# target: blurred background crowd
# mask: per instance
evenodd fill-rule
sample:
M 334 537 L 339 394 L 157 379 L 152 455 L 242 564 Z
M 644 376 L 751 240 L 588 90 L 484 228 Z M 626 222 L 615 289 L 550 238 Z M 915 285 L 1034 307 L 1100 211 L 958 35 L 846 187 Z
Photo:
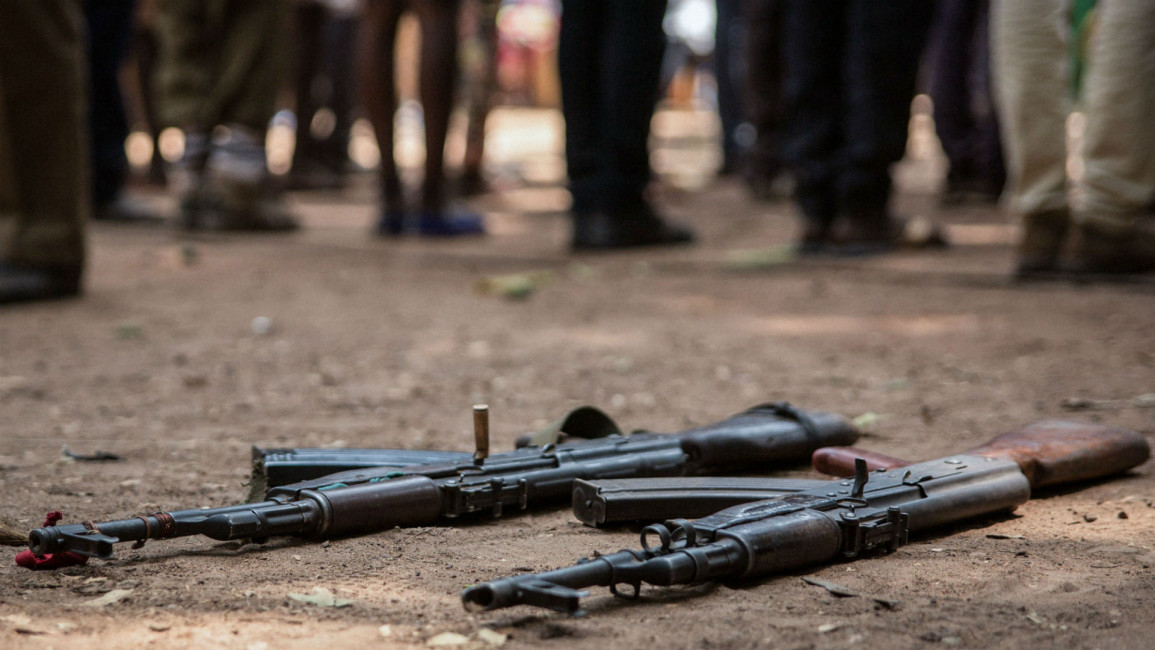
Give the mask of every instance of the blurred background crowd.
M 486 117 L 501 104 L 557 107 L 564 121 L 572 251 L 600 251 L 694 243 L 694 230 L 665 216 L 654 197 L 649 141 L 656 103 L 708 105 L 719 122 L 717 174 L 742 179 L 754 200 L 791 195 L 798 209 L 797 254 L 819 256 L 880 255 L 903 247 L 940 248 L 950 244 L 937 226 L 893 212 L 891 168 L 906 152 L 913 98 L 921 97 L 949 163 L 940 200 L 946 204 L 998 202 L 1022 225 L 1015 273 L 1020 279 L 1131 276 L 1155 269 L 1155 3 L 1104 0 L 453 0 L 0 0 L 0 303 L 76 296 L 82 288 L 87 220 L 169 225 L 185 231 L 290 232 L 300 227 L 284 191 L 340 191 L 354 174 L 375 173 L 381 202 L 370 232 L 381 237 L 455 238 L 485 235 L 486 217 L 469 208 L 469 197 L 488 191 L 493 175 L 486 167 Z M 164 186 L 177 200 L 175 214 L 162 213 L 140 195 L 147 185 Z M 400 146 L 399 129 L 419 126 L 424 147 L 416 154 Z M 464 147 L 445 147 L 453 119 L 465 120 Z M 1070 151 L 1068 133 L 1081 132 L 1079 151 Z

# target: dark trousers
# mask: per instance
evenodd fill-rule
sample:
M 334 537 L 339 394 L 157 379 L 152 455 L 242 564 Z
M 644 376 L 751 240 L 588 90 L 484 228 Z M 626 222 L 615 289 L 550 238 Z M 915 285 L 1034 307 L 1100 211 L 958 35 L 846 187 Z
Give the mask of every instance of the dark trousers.
M 128 167 L 124 146 L 129 130 L 119 79 L 119 72 L 133 36 L 133 15 L 135 2 L 122 0 L 87 0 L 84 5 L 87 28 L 87 47 L 89 70 L 89 126 L 91 139 L 92 189 L 94 204 L 98 206 L 110 203 L 116 199 L 125 181 Z
M 90 209 L 89 172 L 85 120 L 87 109 L 83 91 L 84 65 L 84 24 L 79 0 L 0 0 L 0 261 L 20 265 L 81 268 L 85 260 L 85 225 Z
M 782 56 L 782 0 L 746 0 L 742 5 L 746 27 L 745 77 L 746 81 L 746 111 L 756 132 L 750 163 L 752 174 L 772 179 L 782 168 L 781 135 L 783 116 L 782 98 L 783 65 Z
M 889 167 L 904 155 L 915 78 L 934 5 L 926 0 L 785 0 L 783 23 L 785 71 L 784 94 L 787 125 L 783 152 L 796 174 L 798 203 L 806 218 L 828 222 L 841 212 L 852 217 L 885 213 L 891 185 Z
M 575 213 L 598 210 L 621 212 L 639 208 L 643 203 L 643 192 L 651 177 L 647 145 L 653 111 L 657 97 L 660 69 L 665 43 L 662 25 L 667 0 L 563 0 L 559 44 L 559 64 L 563 110 L 566 126 L 566 158 Z
M 993 104 L 989 49 L 989 0 L 939 0 L 928 52 L 929 74 L 929 92 L 934 104 L 934 117 L 937 133 L 950 164 L 950 179 L 955 180 L 973 179 L 989 184 L 991 190 L 998 192 L 1006 179 L 998 124 Z
M 746 26 L 741 10 L 741 0 L 716 0 L 716 17 L 714 60 L 714 71 L 717 87 L 717 104 L 722 133 L 722 145 L 725 169 L 733 170 L 750 147 L 749 143 L 740 142 L 738 138 L 738 127 L 745 121 L 746 115 L 743 104 L 744 80 L 746 76 L 744 52 L 746 47 Z
M 321 3 L 298 3 L 295 9 L 295 64 L 294 77 L 297 119 L 296 142 L 293 159 L 293 169 L 302 169 L 308 162 L 341 173 L 348 158 L 347 152 L 355 109 L 354 64 L 358 22 L 356 17 L 334 14 Z M 331 132 L 321 137 L 315 136 L 311 127 L 314 116 L 323 108 L 331 109 L 336 121 Z

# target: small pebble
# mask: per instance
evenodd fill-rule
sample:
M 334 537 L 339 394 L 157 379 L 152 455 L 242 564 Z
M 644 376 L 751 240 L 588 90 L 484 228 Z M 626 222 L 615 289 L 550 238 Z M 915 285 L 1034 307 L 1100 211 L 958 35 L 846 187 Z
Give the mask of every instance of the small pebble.
M 261 335 L 266 335 L 272 332 L 273 322 L 269 317 L 263 316 L 258 316 L 252 319 L 251 327 L 254 334 Z

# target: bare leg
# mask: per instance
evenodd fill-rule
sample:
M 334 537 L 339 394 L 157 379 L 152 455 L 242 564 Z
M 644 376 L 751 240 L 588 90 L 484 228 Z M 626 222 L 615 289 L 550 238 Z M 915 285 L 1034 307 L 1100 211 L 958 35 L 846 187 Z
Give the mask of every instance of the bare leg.
M 444 148 L 453 101 L 453 94 L 457 65 L 457 33 L 456 22 L 459 4 L 458 0 L 415 0 L 411 3 L 419 17 L 421 27 L 420 96 L 424 117 L 426 154 L 425 173 L 421 201 L 422 210 L 428 214 L 441 212 L 444 207 Z
M 401 211 L 402 199 L 401 184 L 394 157 L 394 117 L 397 107 L 394 73 L 394 48 L 398 23 L 406 3 L 400 0 L 375 0 L 365 5 L 357 52 L 358 80 L 362 101 L 369 119 L 373 127 L 380 151 L 381 196 L 385 213 Z

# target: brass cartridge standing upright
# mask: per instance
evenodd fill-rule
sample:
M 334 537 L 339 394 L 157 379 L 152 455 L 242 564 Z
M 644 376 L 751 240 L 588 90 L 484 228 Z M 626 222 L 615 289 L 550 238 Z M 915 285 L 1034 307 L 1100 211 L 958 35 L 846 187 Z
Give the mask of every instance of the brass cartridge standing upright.
M 485 404 L 477 404 L 473 406 L 475 445 L 474 463 L 478 464 L 482 464 L 489 454 L 489 407 Z

